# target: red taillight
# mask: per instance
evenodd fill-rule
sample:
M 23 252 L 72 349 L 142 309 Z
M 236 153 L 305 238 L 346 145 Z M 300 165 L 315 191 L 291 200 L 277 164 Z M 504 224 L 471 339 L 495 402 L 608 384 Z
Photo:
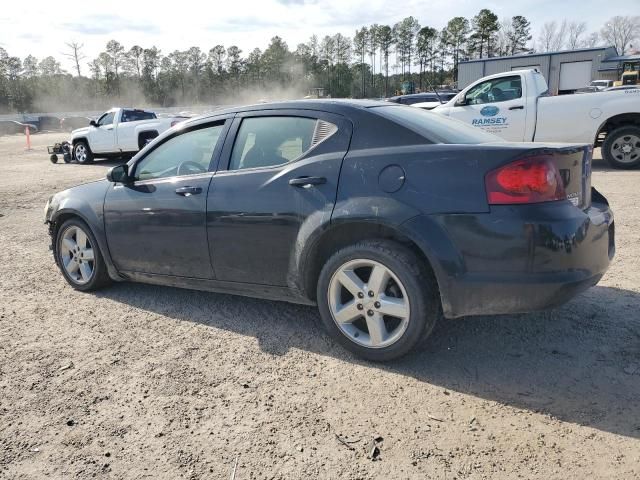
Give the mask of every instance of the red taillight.
M 549 158 L 541 157 L 532 157 L 527 159 L 519 160 L 499 168 L 488 173 L 485 178 L 485 184 L 489 204 L 512 204 L 535 203 L 566 199 L 563 182 L 557 167 Z

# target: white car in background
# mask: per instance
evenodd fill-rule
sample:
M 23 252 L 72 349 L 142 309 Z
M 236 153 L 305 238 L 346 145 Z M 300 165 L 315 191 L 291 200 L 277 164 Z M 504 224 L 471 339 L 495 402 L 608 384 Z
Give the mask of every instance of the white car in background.
M 630 89 L 619 91 L 606 91 L 588 95 L 571 95 L 549 96 L 545 77 L 534 69 L 500 73 L 482 78 L 468 86 L 447 103 L 432 110 L 436 113 L 452 117 L 472 126 L 495 134 L 508 141 L 521 142 L 553 142 L 586 143 L 602 147 L 602 156 L 612 167 L 629 169 L 640 166 L 640 89 Z
M 91 121 L 89 126 L 73 130 L 71 134 L 72 156 L 78 163 L 90 163 L 96 158 L 106 158 L 118 156 L 135 154 L 149 142 L 163 132 L 186 118 L 182 116 L 160 118 L 152 111 L 130 108 L 114 108 L 102 114 L 96 121 Z

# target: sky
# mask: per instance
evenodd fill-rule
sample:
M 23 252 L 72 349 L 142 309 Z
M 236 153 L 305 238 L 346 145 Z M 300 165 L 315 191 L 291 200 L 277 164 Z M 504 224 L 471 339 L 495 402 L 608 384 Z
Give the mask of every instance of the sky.
M 195 46 L 207 51 L 217 44 L 239 46 L 245 55 L 255 47 L 264 49 L 275 34 L 281 36 L 292 50 L 314 33 L 320 37 L 340 32 L 352 38 L 355 29 L 370 23 L 392 24 L 409 15 L 416 17 L 420 23 L 440 29 L 454 16 L 472 17 L 482 8 L 489 8 L 501 18 L 524 14 L 531 22 L 534 38 L 544 22 L 564 19 L 588 22 L 588 31 L 599 30 L 607 19 L 616 15 L 640 15 L 640 0 L 617 0 L 613 2 L 598 0 L 510 0 L 480 2 L 476 0 L 261 0 L 169 0 L 86 0 L 82 1 L 48 0 L 4 0 L 0 9 L 0 45 L 11 55 L 22 57 L 31 54 L 39 58 L 51 55 L 62 61 L 64 69 L 71 70 L 73 65 L 61 55 L 68 51 L 65 43 L 75 41 L 84 45 L 84 65 L 102 51 L 109 40 L 116 39 L 128 49 L 135 44 L 145 47 L 155 45 L 165 54 Z

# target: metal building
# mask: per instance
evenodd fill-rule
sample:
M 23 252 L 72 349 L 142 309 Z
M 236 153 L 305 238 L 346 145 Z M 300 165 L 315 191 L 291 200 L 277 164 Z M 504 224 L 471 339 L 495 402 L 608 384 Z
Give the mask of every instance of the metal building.
M 607 59 L 616 57 L 617 53 L 614 47 L 597 47 L 563 51 L 528 54 L 520 54 L 512 56 L 485 58 L 459 62 L 458 73 L 458 89 L 464 88 L 476 80 L 488 75 L 527 68 L 537 68 L 545 77 L 549 86 L 549 91 L 553 94 L 571 93 L 577 89 L 589 85 L 591 80 L 600 79 L 615 80 L 619 77 L 617 68 L 612 68 L 611 62 L 607 63 Z

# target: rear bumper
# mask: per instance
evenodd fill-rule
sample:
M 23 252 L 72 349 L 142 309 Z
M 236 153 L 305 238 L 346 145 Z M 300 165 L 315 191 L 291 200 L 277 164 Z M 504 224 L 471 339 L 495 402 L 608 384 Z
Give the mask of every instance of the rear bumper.
M 592 206 L 586 210 L 581 210 L 566 202 L 552 202 L 547 204 L 491 207 L 491 213 L 467 215 L 445 215 L 431 219 L 428 228 L 432 234 L 436 228 L 440 229 L 435 242 L 429 240 L 425 250 L 434 268 L 440 289 L 444 315 L 449 318 L 473 315 L 521 313 L 553 307 L 566 302 L 582 291 L 596 284 L 606 271 L 615 253 L 615 236 L 613 215 L 604 197 L 594 191 Z M 404 225 L 412 231 L 424 235 L 424 223 L 415 217 Z

